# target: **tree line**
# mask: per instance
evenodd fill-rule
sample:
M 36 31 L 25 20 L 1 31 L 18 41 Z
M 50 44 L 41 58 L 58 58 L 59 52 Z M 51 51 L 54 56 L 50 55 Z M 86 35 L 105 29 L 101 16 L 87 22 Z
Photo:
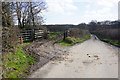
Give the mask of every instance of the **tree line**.
M 55 25 L 45 25 L 43 26 L 47 26 L 48 30 L 53 31 L 61 31 L 68 30 L 70 28 L 76 28 L 83 29 L 91 31 L 89 32 L 97 31 L 105 29 L 116 29 L 120 28 L 119 24 L 120 26 L 120 21 L 119 20 L 111 21 L 108 20 L 99 22 L 95 20 L 93 20 L 87 24 L 85 23 L 81 23 L 77 25 L 68 24 L 64 25 L 61 24 L 57 25 L 59 24 Z
M 18 25 L 19 28 L 25 28 L 23 27 L 30 25 L 31 27 L 31 25 L 35 27 L 37 25 L 41 25 L 44 21 L 42 14 L 41 16 L 42 11 L 46 9 L 46 3 L 43 1 L 39 2 L 2 2 L 2 25 L 6 27 L 14 26 L 15 24 Z

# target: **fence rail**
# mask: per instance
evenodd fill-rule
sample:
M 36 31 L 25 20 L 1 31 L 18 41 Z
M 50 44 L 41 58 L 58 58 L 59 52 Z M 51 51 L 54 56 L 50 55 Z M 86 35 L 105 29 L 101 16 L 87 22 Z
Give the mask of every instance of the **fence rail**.
M 31 41 L 35 40 L 33 39 L 38 39 L 43 37 L 44 33 L 44 30 L 34 29 L 27 29 L 29 30 L 24 30 L 20 31 L 21 35 L 21 36 L 18 37 L 21 38 L 22 37 L 24 42 Z

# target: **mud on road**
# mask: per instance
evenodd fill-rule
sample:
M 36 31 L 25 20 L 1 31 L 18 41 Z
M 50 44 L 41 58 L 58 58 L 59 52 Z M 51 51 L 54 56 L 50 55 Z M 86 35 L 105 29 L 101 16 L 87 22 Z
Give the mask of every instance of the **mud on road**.
M 67 53 L 68 54 L 63 54 L 60 58 L 60 56 L 56 59 L 53 60 L 49 62 L 45 65 L 37 70 L 29 76 L 27 77 L 32 78 L 118 78 L 118 48 L 107 44 L 97 39 L 96 40 L 94 35 L 92 35 L 90 39 L 80 44 L 75 45 L 71 47 Z
M 53 44 L 55 43 L 52 41 L 43 40 L 43 41 L 38 42 L 34 42 L 30 44 L 23 48 L 27 53 L 35 57 L 36 63 L 32 65 L 31 69 L 30 70 L 29 75 L 35 71 L 43 66 L 47 63 L 52 59 L 54 59 L 58 56 L 62 54 L 67 52 L 69 48 L 68 47 L 64 47 L 57 44 Z

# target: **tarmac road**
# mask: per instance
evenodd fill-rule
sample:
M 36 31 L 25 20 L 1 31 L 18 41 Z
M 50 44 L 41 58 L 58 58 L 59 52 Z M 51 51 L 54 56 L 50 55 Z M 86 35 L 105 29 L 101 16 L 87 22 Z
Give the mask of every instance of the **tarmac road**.
M 63 60 L 54 60 L 49 62 L 41 68 L 39 69 L 29 76 L 29 78 L 118 78 L 118 48 L 110 45 L 101 41 L 98 39 L 93 35 L 91 35 L 91 39 L 88 40 L 80 44 L 75 45 L 71 47 L 67 54 L 68 55 L 63 55 L 60 57 L 64 57 Z

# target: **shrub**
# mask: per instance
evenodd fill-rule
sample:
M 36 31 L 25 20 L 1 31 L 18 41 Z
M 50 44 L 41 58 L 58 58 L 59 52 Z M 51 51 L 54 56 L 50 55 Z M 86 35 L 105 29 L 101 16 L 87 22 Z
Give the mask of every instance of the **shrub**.
M 75 43 L 73 42 L 77 39 L 70 37 L 66 37 L 65 41 L 69 43 Z
M 9 28 L 5 27 L 3 28 L 2 39 L 2 48 L 4 52 L 8 51 L 13 50 L 14 46 L 15 48 L 17 44 L 19 39 L 19 29 L 16 27 L 11 27 Z
M 93 32 L 94 34 L 103 38 L 105 38 L 113 40 L 120 40 L 119 36 L 120 36 L 119 30 L 120 30 L 120 29 L 102 29 L 104 30 L 95 31 Z

